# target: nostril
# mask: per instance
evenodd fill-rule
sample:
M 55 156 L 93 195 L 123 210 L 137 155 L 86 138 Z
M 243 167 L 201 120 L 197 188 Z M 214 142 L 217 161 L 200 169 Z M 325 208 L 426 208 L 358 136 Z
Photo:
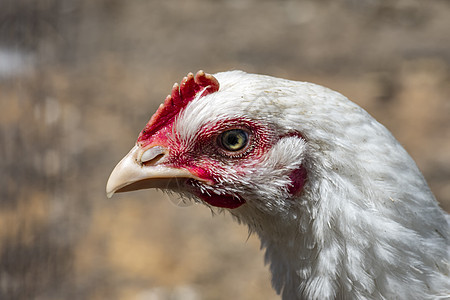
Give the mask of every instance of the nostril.
M 147 166 L 152 166 L 157 165 L 160 160 L 164 157 L 164 154 L 160 154 L 158 155 L 152 159 L 141 163 L 144 165 Z
M 140 163 L 148 166 L 149 165 L 155 165 L 164 157 L 166 150 L 166 149 L 160 146 L 155 146 L 145 151 L 140 158 Z

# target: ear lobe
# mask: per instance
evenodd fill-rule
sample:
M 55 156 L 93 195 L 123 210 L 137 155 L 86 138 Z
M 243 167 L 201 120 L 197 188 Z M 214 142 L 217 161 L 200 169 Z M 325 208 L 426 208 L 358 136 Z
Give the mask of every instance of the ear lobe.
M 281 138 L 275 146 L 278 149 L 274 149 L 274 151 L 279 151 L 286 156 L 286 168 L 291 169 L 289 176 L 290 182 L 287 186 L 287 190 L 291 196 L 293 196 L 301 192 L 305 183 L 307 179 L 307 172 L 304 165 L 304 160 L 306 149 L 306 142 L 300 134 L 294 133 Z
M 307 178 L 307 173 L 305 167 L 301 164 L 297 169 L 293 170 L 289 176 L 291 183 L 288 187 L 288 191 L 291 196 L 293 196 L 297 194 L 302 190 L 304 185 L 305 185 Z
M 307 178 L 307 172 L 304 165 L 304 161 L 307 144 L 305 140 L 299 135 L 286 135 L 288 136 L 281 137 L 269 151 L 264 166 L 269 169 L 273 170 L 274 173 L 279 174 L 286 179 L 285 184 L 285 190 L 292 196 L 297 194 L 302 190 Z
M 269 151 L 267 159 L 267 164 L 271 165 L 275 168 L 285 168 L 293 170 L 298 168 L 302 163 L 305 155 L 307 142 L 300 136 L 296 136 L 290 135 L 289 136 L 281 137 Z

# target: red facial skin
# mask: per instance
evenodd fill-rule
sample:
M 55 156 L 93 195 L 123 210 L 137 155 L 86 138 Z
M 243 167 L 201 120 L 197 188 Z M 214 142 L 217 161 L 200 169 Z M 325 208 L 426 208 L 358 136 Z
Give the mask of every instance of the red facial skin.
M 147 140 L 146 148 L 157 145 L 164 146 L 168 151 L 165 160 L 164 165 L 176 168 L 182 168 L 186 169 L 206 183 L 213 186 L 221 181 L 222 176 L 226 176 L 225 165 L 231 165 L 245 176 L 245 172 L 247 168 L 260 162 L 263 156 L 280 137 L 274 136 L 269 128 L 254 121 L 243 118 L 221 120 L 203 127 L 198 135 L 198 139 L 192 145 L 187 145 L 172 134 L 173 123 L 162 128 Z M 190 179 L 185 183 L 193 194 L 212 206 L 233 209 L 242 205 L 247 201 L 239 195 L 223 195 L 202 193 L 197 183 Z M 248 147 L 236 152 L 228 152 L 221 148 L 218 138 L 222 132 L 238 128 L 243 129 L 249 133 Z M 303 188 L 306 178 L 306 171 L 302 166 L 298 169 L 293 171 L 290 176 L 292 184 L 288 188 L 289 194 L 294 195 Z
M 226 170 L 224 167 L 231 164 L 235 169 L 245 175 L 245 171 L 248 166 L 257 163 L 265 152 L 269 149 L 273 138 L 266 128 L 248 119 L 228 119 L 204 126 L 198 135 L 199 139 L 188 149 L 174 149 L 177 154 L 172 161 L 174 166 L 187 168 L 192 173 L 208 182 L 214 185 L 221 181 L 221 177 L 226 175 Z M 243 129 L 249 133 L 249 137 L 248 146 L 241 150 L 234 152 L 230 152 L 223 149 L 218 142 L 218 137 L 222 132 L 237 128 Z M 232 209 L 240 206 L 245 203 L 245 199 L 238 195 L 228 195 L 206 194 L 194 189 L 193 193 L 204 201 L 213 206 Z M 177 143 L 177 145 L 183 148 L 182 143 Z
M 202 183 L 189 179 L 185 181 L 188 188 L 193 194 L 212 206 L 233 209 L 243 205 L 246 201 L 239 195 L 223 195 L 202 193 L 198 185 L 203 184 L 214 185 L 221 181 L 221 177 L 226 175 L 224 166 L 230 164 L 244 175 L 246 168 L 259 162 L 262 157 L 279 138 L 273 135 L 268 127 L 246 118 L 220 120 L 202 127 L 198 135 L 198 139 L 192 145 L 188 145 L 177 139 L 177 135 L 173 135 L 173 128 L 175 117 L 196 97 L 198 93 L 202 93 L 201 97 L 207 94 L 215 92 L 219 89 L 219 83 L 213 76 L 199 71 L 195 77 L 191 73 L 183 79 L 180 87 L 174 85 L 172 92 L 166 99 L 164 103 L 152 117 L 139 136 L 137 142 L 141 148 L 150 148 L 154 146 L 161 146 L 169 150 L 165 158 L 164 165 L 177 168 L 184 168 L 201 179 Z M 221 147 L 218 138 L 222 132 L 238 128 L 248 132 L 249 136 L 248 145 L 239 151 L 233 152 L 227 151 Z M 287 188 L 292 196 L 302 189 L 306 179 L 306 172 L 301 165 L 297 170 L 293 171 L 290 177 L 293 183 Z
M 218 183 L 225 172 L 224 166 L 231 163 L 237 170 L 241 169 L 245 174 L 245 167 L 258 161 L 264 153 L 268 150 L 273 138 L 266 128 L 248 119 L 228 119 L 209 124 L 203 127 L 198 135 L 199 138 L 192 144 L 188 145 L 172 134 L 172 130 L 173 124 L 168 125 L 147 139 L 145 143 L 145 148 L 159 145 L 164 147 L 170 151 L 166 156 L 164 164 L 171 167 L 178 168 L 183 168 L 188 170 L 203 181 L 212 186 Z M 245 203 L 244 199 L 237 195 L 223 195 L 202 193 L 198 187 L 198 183 L 193 184 L 193 180 L 187 180 L 185 184 L 189 185 L 189 190 L 204 201 L 213 206 L 233 209 L 238 207 Z M 234 152 L 228 152 L 220 147 L 217 141 L 220 134 L 224 131 L 237 128 L 241 128 L 249 133 L 249 145 L 240 151 Z

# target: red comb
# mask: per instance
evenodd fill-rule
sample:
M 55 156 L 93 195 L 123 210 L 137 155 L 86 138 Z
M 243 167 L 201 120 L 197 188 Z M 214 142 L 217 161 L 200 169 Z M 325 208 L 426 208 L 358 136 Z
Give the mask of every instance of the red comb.
M 187 104 L 195 98 L 200 91 L 201 93 L 201 97 L 218 91 L 219 87 L 219 83 L 215 77 L 202 71 L 198 71 L 194 78 L 193 73 L 189 73 L 181 82 L 181 84 L 175 83 L 172 89 L 171 94 L 167 96 L 163 104 L 161 104 L 155 114 L 151 118 L 140 134 L 137 141 L 140 142 L 146 140 L 163 127 L 171 123 L 174 118 L 181 110 L 187 106 Z

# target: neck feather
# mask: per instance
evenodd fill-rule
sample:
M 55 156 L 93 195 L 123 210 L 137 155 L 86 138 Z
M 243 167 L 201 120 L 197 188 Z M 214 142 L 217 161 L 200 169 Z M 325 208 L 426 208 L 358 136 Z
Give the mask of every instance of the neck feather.
M 289 212 L 278 213 L 256 212 L 246 206 L 239 210 L 238 219 L 249 226 L 250 231 L 257 233 L 261 240 L 262 248 L 266 248 L 265 261 L 270 264 L 273 288 L 286 299 L 387 298 L 397 295 L 410 299 L 416 298 L 429 299 L 443 294 L 450 289 L 448 258 L 448 229 L 445 218 L 437 206 L 432 203 L 433 197 L 426 186 L 424 192 L 415 194 L 415 199 L 403 198 L 398 195 L 394 200 L 381 193 L 364 193 L 356 189 L 352 191 L 342 190 L 339 181 L 351 180 L 338 175 L 331 181 L 329 177 L 320 181 L 314 186 L 307 186 L 303 194 L 297 199 Z M 386 197 L 385 201 L 377 203 L 379 197 Z M 428 206 L 424 212 L 422 202 L 427 202 Z M 372 190 L 377 188 L 368 184 L 367 189 Z M 421 208 L 422 215 L 416 214 Z M 351 186 L 351 182 L 347 182 L 346 186 Z M 409 216 L 402 215 L 400 211 Z

